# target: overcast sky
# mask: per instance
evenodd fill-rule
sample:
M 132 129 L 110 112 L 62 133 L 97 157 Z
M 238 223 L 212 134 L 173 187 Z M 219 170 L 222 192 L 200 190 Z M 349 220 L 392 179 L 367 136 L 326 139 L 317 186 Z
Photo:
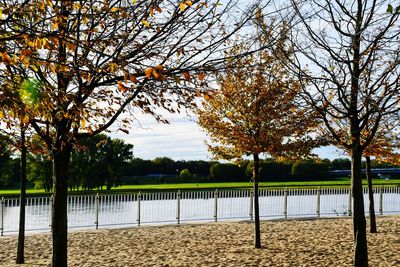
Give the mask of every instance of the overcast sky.
M 195 118 L 189 116 L 185 114 L 165 114 L 171 124 L 163 124 L 157 123 L 153 117 L 139 114 L 137 118 L 141 125 L 136 124 L 132 125 L 128 135 L 123 133 L 111 134 L 110 137 L 124 139 L 126 142 L 134 145 L 133 151 L 134 157 L 146 159 L 153 159 L 156 157 L 169 157 L 175 160 L 211 160 L 211 155 L 207 150 L 205 143 L 207 136 L 195 122 Z M 335 159 L 334 158 L 344 157 L 338 150 L 333 147 L 324 147 L 314 150 L 321 158 Z

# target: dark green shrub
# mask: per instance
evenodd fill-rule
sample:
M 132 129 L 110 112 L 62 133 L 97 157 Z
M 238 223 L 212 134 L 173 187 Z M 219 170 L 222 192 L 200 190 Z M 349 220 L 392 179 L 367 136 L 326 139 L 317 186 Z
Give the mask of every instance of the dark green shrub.
M 248 180 L 245 175 L 243 170 L 237 165 L 230 163 L 216 163 L 211 166 L 210 171 L 210 178 L 214 181 L 226 182 L 241 181 L 246 181 Z
M 269 181 L 286 180 L 291 178 L 291 172 L 292 164 L 283 162 L 279 162 L 271 160 L 267 160 L 260 163 L 260 180 L 263 181 Z M 254 167 L 254 163 L 252 162 L 247 165 L 246 174 L 246 176 L 250 178 L 252 177 Z
M 329 166 L 330 165 L 324 162 L 323 162 L 302 161 L 298 162 L 297 162 L 292 166 L 291 173 L 294 178 L 304 180 L 316 180 L 326 178 L 328 178 Z

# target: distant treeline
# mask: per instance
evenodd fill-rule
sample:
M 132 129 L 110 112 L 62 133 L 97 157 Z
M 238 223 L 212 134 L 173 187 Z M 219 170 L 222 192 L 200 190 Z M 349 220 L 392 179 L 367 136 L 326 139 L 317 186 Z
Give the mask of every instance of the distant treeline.
M 166 157 L 161 157 L 150 160 L 134 158 L 132 153 L 133 145 L 127 144 L 121 139 L 112 139 L 104 135 L 100 135 L 87 139 L 82 140 L 74 150 L 71 160 L 70 177 L 68 183 L 71 190 L 89 190 L 104 187 L 109 188 L 124 184 L 144 184 L 190 182 L 224 182 L 247 181 L 251 179 L 254 164 L 248 160 L 244 160 L 238 165 L 231 163 L 222 163 L 214 161 L 193 160 L 189 161 L 180 160 L 176 161 Z M 329 170 L 347 170 L 351 168 L 351 161 L 346 158 L 340 158 L 331 161 L 327 159 L 321 160 L 310 160 L 294 162 L 284 162 L 267 159 L 261 162 L 260 181 L 320 180 L 333 179 L 328 175 Z M 29 186 L 37 188 L 43 188 L 47 191 L 52 190 L 52 163 L 50 155 L 34 155 L 30 154 L 28 158 L 28 174 Z M 3 140 L 0 145 L 0 188 L 15 188 L 19 186 L 20 160 L 14 156 L 7 144 Z M 394 166 L 372 160 L 372 168 L 386 168 Z

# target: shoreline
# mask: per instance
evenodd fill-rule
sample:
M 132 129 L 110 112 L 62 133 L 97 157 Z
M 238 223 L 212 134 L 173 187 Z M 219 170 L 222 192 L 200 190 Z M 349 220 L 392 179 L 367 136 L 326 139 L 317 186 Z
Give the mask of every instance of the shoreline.
M 96 229 L 70 231 L 68 243 L 68 266 L 94 266 L 98 267 L 109 266 L 291 266 L 351 266 L 354 252 L 353 243 L 352 222 L 351 217 L 339 218 L 312 218 L 265 220 L 261 221 L 261 235 L 262 249 L 253 248 L 253 224 L 248 221 L 235 222 L 197 223 L 175 225 L 153 225 L 112 229 Z M 378 234 L 367 233 L 370 266 L 400 266 L 400 216 L 377 216 Z M 26 264 L 18 265 L 14 263 L 17 245 L 17 235 L 9 235 L 0 237 L 0 246 L 3 250 L 0 254 L 0 266 L 8 267 L 21 266 L 50 266 L 51 256 L 51 233 L 26 234 L 25 258 Z

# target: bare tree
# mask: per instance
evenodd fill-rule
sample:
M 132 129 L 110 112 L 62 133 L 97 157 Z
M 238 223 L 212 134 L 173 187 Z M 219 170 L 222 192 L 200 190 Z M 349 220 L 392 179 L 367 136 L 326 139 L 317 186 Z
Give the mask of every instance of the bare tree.
M 400 31 L 397 24 L 399 20 L 399 12 L 394 12 L 392 6 L 386 1 L 381 0 L 365 1 L 358 0 L 340 1 L 316 1 L 312 0 L 300 1 L 291 1 L 295 18 L 291 21 L 292 39 L 296 59 L 291 62 L 292 71 L 304 81 L 304 97 L 308 102 L 319 114 L 324 121 L 326 128 L 337 144 L 351 152 L 352 168 L 353 223 L 354 229 L 355 253 L 354 266 L 368 266 L 368 256 L 362 186 L 361 167 L 362 154 L 372 141 L 383 117 L 398 112 L 399 104 L 398 95 L 399 91 L 400 55 L 399 44 Z

